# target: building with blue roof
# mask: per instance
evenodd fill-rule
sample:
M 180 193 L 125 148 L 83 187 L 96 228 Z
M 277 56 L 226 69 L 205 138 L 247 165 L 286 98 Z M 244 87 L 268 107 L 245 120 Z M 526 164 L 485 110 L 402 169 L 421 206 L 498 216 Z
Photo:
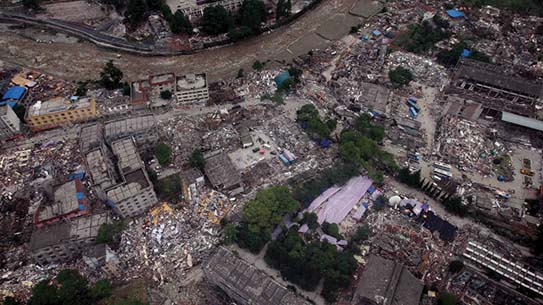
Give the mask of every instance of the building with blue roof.
M 282 86 L 285 81 L 291 78 L 291 76 L 289 72 L 287 71 L 285 71 L 283 72 L 274 78 L 275 83 L 278 88 Z
M 21 86 L 15 86 L 10 88 L 9 88 L 5 94 L 3 96 L 1 102 L 4 104 L 8 103 L 11 106 L 20 101 L 24 98 L 26 92 L 26 88 Z
M 462 12 L 456 9 L 449 9 L 451 10 L 447 10 L 447 14 L 450 18 L 455 19 L 466 19 L 466 15 Z

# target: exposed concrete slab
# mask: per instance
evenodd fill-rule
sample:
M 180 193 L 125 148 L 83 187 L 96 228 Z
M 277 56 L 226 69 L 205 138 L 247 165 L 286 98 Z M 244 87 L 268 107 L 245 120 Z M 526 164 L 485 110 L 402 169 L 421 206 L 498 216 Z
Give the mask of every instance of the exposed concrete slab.
M 301 55 L 306 54 L 310 51 L 316 49 L 325 49 L 329 45 L 329 41 L 323 38 L 315 33 L 311 33 L 301 37 L 289 45 L 287 49 L 290 53 L 296 56 L 300 56 Z
M 361 22 L 361 18 L 352 15 L 346 14 L 337 14 L 324 23 L 317 29 L 316 33 L 325 39 L 335 41 L 340 39 L 349 33 L 351 27 L 355 26 Z
M 384 3 L 379 1 L 373 0 L 359 0 L 359 1 L 355 3 L 349 12 L 350 14 L 361 17 L 368 18 L 378 13 L 383 9 L 384 5 Z

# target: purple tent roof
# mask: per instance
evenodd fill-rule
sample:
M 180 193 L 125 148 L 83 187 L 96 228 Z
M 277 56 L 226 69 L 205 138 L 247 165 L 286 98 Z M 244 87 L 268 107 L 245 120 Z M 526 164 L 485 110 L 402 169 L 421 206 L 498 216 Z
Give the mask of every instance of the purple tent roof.
M 325 222 L 340 224 L 344 219 L 363 196 L 371 185 L 372 184 L 372 180 L 366 177 L 358 176 L 351 179 L 343 187 L 334 187 L 327 190 L 311 203 L 308 211 L 317 213 L 319 225 Z
M 320 239 L 321 241 L 325 241 L 330 244 L 332 245 L 336 245 L 337 243 L 337 239 L 335 237 L 325 234 L 323 234 Z
M 304 224 L 299 228 L 298 232 L 301 233 L 306 233 L 309 229 L 310 228 L 306 225 L 308 224 Z

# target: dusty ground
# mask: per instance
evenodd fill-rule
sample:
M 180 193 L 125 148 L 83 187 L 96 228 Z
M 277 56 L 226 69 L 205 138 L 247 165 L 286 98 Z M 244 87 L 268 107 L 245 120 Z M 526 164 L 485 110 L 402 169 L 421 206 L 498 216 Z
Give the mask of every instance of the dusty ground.
M 255 60 L 279 59 L 290 60 L 294 56 L 286 50 L 289 45 L 300 38 L 312 33 L 323 24 L 339 13 L 347 13 L 357 0 L 325 0 L 311 11 L 307 13 L 291 24 L 283 27 L 273 32 L 225 47 L 203 51 L 197 54 L 172 57 L 144 57 L 127 54 L 119 54 L 99 48 L 87 42 L 67 43 L 38 43 L 31 39 L 19 36 L 15 30 L 10 30 L 5 26 L 0 27 L 0 46 L 4 51 L 0 57 L 4 61 L 41 70 L 47 73 L 68 79 L 77 80 L 98 78 L 99 72 L 105 63 L 111 59 L 122 69 L 127 79 L 132 80 L 153 73 L 168 71 L 179 73 L 207 72 L 211 80 L 235 75 L 240 67 L 248 70 Z

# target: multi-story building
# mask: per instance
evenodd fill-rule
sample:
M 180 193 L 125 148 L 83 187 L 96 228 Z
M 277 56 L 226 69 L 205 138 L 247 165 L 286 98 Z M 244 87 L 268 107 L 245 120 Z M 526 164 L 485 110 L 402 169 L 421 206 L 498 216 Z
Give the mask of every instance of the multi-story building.
M 172 11 L 180 10 L 187 16 L 192 20 L 198 19 L 203 16 L 203 12 L 206 7 L 215 6 L 219 5 L 223 7 L 231 13 L 236 13 L 240 8 L 243 0 L 224 0 L 216 1 L 194 0 L 181 0 L 174 4 L 176 5 L 170 5 Z
M 63 97 L 57 97 L 44 102 L 38 101 L 28 109 L 25 118 L 26 123 L 34 130 L 40 130 L 58 127 L 59 126 L 89 121 L 95 119 L 97 114 L 96 107 L 96 101 L 92 98 L 75 98 L 67 99 Z
M 155 145 L 159 139 L 158 131 L 157 131 L 155 118 L 151 115 L 145 115 L 143 116 L 134 117 L 106 122 L 104 135 L 107 143 L 111 143 L 117 140 L 128 137 L 134 138 L 138 147 L 147 148 Z
M 5 105 L 0 106 L 0 141 L 7 140 L 21 133 L 21 123 L 19 119 L 15 113 L 9 105 L 5 104 Z
M 209 100 L 209 95 L 207 79 L 206 74 L 202 73 L 203 74 L 190 74 L 182 76 L 177 76 L 176 81 L 176 96 L 178 104 L 204 103 Z
M 32 257 L 37 264 L 44 265 L 51 263 L 56 263 L 65 262 L 81 256 L 82 252 L 88 247 L 95 244 L 96 236 L 101 225 L 106 223 L 110 220 L 107 214 L 96 214 L 94 215 L 75 218 L 44 227 L 33 231 L 29 245 Z
M 174 73 L 167 73 L 165 74 L 151 75 L 148 79 L 140 80 L 132 83 L 131 90 L 131 104 L 135 107 L 145 107 L 149 105 L 160 98 L 161 92 L 168 91 L 172 93 L 172 96 L 175 92 L 176 86 L 176 79 Z
M 107 198 L 107 202 L 121 217 L 132 217 L 140 214 L 153 205 L 158 202 L 153 186 L 148 177 L 141 159 L 131 138 L 127 138 L 111 143 L 112 153 L 118 158 L 118 168 L 121 175 L 122 182 L 104 191 Z
M 38 228 L 55 223 L 62 220 L 76 217 L 87 214 L 89 210 L 88 201 L 85 194 L 83 183 L 78 178 L 58 186 L 54 188 L 53 201 L 48 203 L 41 204 L 36 211 L 34 215 L 34 223 Z

